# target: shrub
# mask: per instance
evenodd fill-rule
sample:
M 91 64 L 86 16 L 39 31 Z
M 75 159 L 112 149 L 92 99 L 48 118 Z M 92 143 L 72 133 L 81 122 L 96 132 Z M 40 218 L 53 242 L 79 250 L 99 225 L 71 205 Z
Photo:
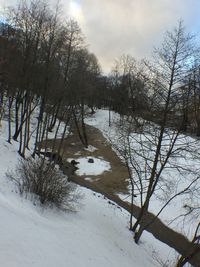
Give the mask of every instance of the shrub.
M 37 196 L 42 204 L 52 204 L 60 208 L 66 208 L 71 209 L 74 203 L 78 198 L 78 194 L 74 192 L 77 190 L 75 184 L 70 183 L 65 175 L 52 163 L 40 158 L 36 159 L 30 158 L 26 160 L 20 160 L 14 172 L 7 173 L 7 176 L 13 180 L 17 184 L 20 194 L 33 194 Z

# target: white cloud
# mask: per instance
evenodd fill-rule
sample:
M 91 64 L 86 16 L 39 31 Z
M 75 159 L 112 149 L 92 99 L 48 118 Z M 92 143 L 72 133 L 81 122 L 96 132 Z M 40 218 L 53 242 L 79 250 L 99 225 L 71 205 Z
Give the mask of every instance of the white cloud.
M 197 21 L 200 4 L 198 0 L 178 0 L 174 1 L 168 0 L 122 0 L 100 0 L 81 0 L 80 2 L 82 14 L 84 17 L 84 24 L 80 23 L 86 36 L 91 49 L 99 58 L 105 70 L 109 69 L 113 63 L 114 58 L 118 57 L 123 53 L 129 53 L 138 58 L 150 55 L 153 46 L 158 45 L 165 31 L 174 27 L 179 19 L 183 18 L 189 29 L 194 29 L 198 27 Z
M 148 57 L 151 53 L 153 46 L 158 46 L 166 30 L 170 29 L 176 25 L 177 21 L 181 18 L 184 20 L 186 25 L 189 30 L 197 31 L 200 26 L 199 14 L 198 13 L 200 9 L 200 0 L 111 0 L 61 0 L 63 15 L 69 16 L 69 11 L 73 17 L 78 21 L 86 37 L 86 41 L 89 45 L 90 50 L 96 54 L 105 71 L 109 71 L 114 61 L 114 59 L 124 53 L 129 53 L 137 58 Z M 0 8 L 3 4 L 10 5 L 18 0 L 5 0 L 0 0 Z M 55 4 L 58 0 L 47 1 Z

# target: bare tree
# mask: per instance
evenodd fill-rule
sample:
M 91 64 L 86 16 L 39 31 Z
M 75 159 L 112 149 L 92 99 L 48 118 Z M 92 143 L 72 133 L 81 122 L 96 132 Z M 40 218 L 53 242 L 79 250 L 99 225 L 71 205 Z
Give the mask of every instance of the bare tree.
M 128 129 L 127 134 L 123 140 L 121 145 L 128 168 L 131 168 L 132 174 L 129 170 L 132 186 L 132 202 L 136 187 L 138 194 L 139 192 L 141 209 L 138 217 L 134 225 L 130 225 L 135 233 L 135 242 L 138 242 L 143 232 L 148 226 L 145 222 L 145 218 L 147 214 L 152 197 L 157 189 L 161 187 L 166 179 L 166 170 L 173 169 L 188 171 L 183 166 L 179 166 L 173 159 L 183 155 L 182 151 L 187 150 L 189 145 L 187 140 L 180 135 L 182 121 L 180 121 L 178 126 L 170 129 L 168 123 L 173 110 L 177 92 L 177 90 L 181 85 L 185 76 L 191 67 L 192 62 L 193 42 L 193 37 L 186 33 L 181 20 L 176 28 L 171 32 L 167 32 L 162 48 L 155 51 L 155 65 L 150 66 L 151 78 L 152 87 L 149 87 L 149 97 L 155 94 L 155 90 L 150 89 L 156 87 L 156 91 L 159 96 L 159 103 L 153 104 L 160 110 L 159 115 L 159 124 L 151 123 L 144 120 L 140 119 L 140 127 L 142 127 L 142 132 L 136 133 L 130 136 L 130 129 Z M 126 141 L 126 149 L 124 150 L 124 143 Z
M 144 84 L 145 80 L 143 76 L 142 64 L 136 61 L 132 56 L 128 55 L 123 55 L 117 60 L 111 74 L 110 79 L 112 87 L 113 109 L 117 111 L 122 115 L 132 112 L 138 112 L 142 110 L 143 113 L 147 106 L 147 96 L 144 89 Z

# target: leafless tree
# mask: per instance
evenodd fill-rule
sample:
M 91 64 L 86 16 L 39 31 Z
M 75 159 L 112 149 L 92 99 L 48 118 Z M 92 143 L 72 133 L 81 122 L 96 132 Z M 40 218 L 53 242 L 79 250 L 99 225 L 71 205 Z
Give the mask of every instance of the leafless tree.
M 153 104 L 160 110 L 159 117 L 159 124 L 148 122 L 140 118 L 140 126 L 143 130 L 129 135 L 132 130 L 135 120 L 127 127 L 127 133 L 122 138 L 121 145 L 123 153 L 122 153 L 128 168 L 131 180 L 132 188 L 132 201 L 135 194 L 138 193 L 140 197 L 140 201 L 141 209 L 138 217 L 135 223 L 131 228 L 135 233 L 135 241 L 137 244 L 146 227 L 149 227 L 145 223 L 145 218 L 148 212 L 152 197 L 158 189 L 162 188 L 167 179 L 168 171 L 175 169 L 179 172 L 188 174 L 191 169 L 191 165 L 189 170 L 177 162 L 176 158 L 184 156 L 187 150 L 192 151 L 193 144 L 188 142 L 186 138 L 180 134 L 182 123 L 182 119 L 179 123 L 177 127 L 170 128 L 168 123 L 174 108 L 177 90 L 181 85 L 185 76 L 191 67 L 193 51 L 193 36 L 186 34 L 182 21 L 180 21 L 177 27 L 171 32 L 167 32 L 162 48 L 155 51 L 155 64 L 150 66 L 151 80 L 152 87 L 149 86 L 149 97 L 155 96 L 155 91 L 159 96 L 159 103 Z M 189 190 L 195 181 L 191 181 L 187 186 Z M 156 91 L 154 88 L 156 84 Z
M 145 92 L 144 85 L 145 81 L 143 73 L 142 64 L 136 61 L 132 56 L 128 55 L 123 55 L 116 61 L 111 74 L 110 79 L 112 87 L 113 109 L 119 112 L 121 115 L 136 112 L 144 111 L 147 107 L 147 96 Z

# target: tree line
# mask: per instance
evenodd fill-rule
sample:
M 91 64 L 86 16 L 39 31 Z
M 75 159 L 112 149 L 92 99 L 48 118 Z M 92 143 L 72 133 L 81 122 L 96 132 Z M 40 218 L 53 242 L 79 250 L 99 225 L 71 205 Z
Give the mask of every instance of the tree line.
M 82 143 L 87 147 L 87 138 L 84 125 L 84 106 L 87 104 L 92 110 L 95 102 L 97 90 L 104 84 L 104 80 L 101 74 L 101 70 L 95 55 L 89 52 L 86 46 L 82 32 L 77 23 L 72 20 L 67 20 L 63 22 L 58 4 L 53 12 L 47 4 L 39 0 L 29 1 L 21 1 L 17 7 L 9 9 L 5 18 L 6 23 L 0 23 L 0 121 L 5 114 L 8 118 L 8 142 L 19 140 L 19 154 L 24 157 L 26 149 L 28 149 L 31 135 L 31 128 L 30 124 L 31 118 L 36 111 L 37 115 L 37 123 L 35 135 L 35 148 L 32 156 L 41 149 L 37 146 L 48 136 L 48 132 L 52 131 L 56 123 L 57 118 L 65 122 L 65 132 L 72 120 L 75 125 Z
M 161 114 L 165 112 L 164 105 L 166 95 L 161 84 L 164 78 L 160 72 L 161 67 L 166 71 L 167 65 L 156 66 L 144 61 L 138 63 L 131 55 L 124 55 L 117 61 L 111 73 L 106 76 L 102 75 L 101 68 L 95 55 L 89 52 L 85 43 L 83 35 L 77 23 L 72 20 L 63 21 L 58 4 L 53 12 L 46 2 L 35 0 L 30 2 L 21 1 L 16 8 L 10 8 L 5 16 L 5 23 L 0 24 L 0 121 L 7 110 L 8 122 L 8 142 L 19 139 L 19 153 L 24 157 L 29 144 L 31 132 L 30 125 L 30 119 L 36 109 L 38 114 L 35 138 L 35 144 L 34 155 L 38 149 L 37 144 L 43 142 L 48 132 L 53 130 L 58 117 L 67 123 L 66 127 L 73 120 L 82 143 L 87 146 L 88 142 L 84 122 L 85 104 L 94 112 L 94 108 L 105 107 L 118 112 L 122 115 L 135 114 L 159 123 L 162 118 Z M 181 122 L 182 131 L 190 131 L 200 135 L 200 116 L 199 71 L 198 58 L 195 52 L 191 56 L 191 48 L 187 48 L 190 54 L 187 68 L 182 75 L 181 80 L 177 81 L 177 88 L 170 96 L 170 109 L 167 119 L 168 125 L 177 126 Z M 167 54 L 164 54 L 165 60 L 168 65 Z M 195 55 L 195 64 L 191 60 Z M 175 63 L 182 65 L 181 61 Z M 15 124 L 13 128 L 12 119 Z

